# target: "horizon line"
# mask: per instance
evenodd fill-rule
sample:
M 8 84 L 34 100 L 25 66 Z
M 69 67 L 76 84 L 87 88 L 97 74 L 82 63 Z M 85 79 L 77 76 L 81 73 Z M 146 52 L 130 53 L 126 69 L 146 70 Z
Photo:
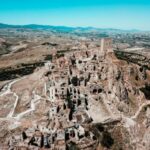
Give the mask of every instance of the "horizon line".
M 58 25 L 44 24 L 29 23 L 25 24 L 20 24 L 6 23 L 0 22 L 0 24 L 12 26 L 24 26 L 33 25 L 46 26 L 61 27 L 76 28 L 88 28 L 103 29 L 109 29 L 118 30 L 129 31 L 133 31 L 133 30 L 141 32 L 148 32 L 146 31 L 150 32 L 150 30 L 146 30 L 134 28 L 129 28 L 131 29 L 124 28 L 110 27 L 103 27 L 89 26 L 77 26 L 63 25 Z

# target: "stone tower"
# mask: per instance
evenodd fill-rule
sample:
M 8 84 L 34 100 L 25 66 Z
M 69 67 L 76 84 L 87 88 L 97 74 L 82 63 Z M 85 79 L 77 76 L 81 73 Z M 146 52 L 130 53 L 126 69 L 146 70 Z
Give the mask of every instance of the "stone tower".
M 112 39 L 110 38 L 102 38 L 101 41 L 101 53 L 107 54 L 105 53 L 113 52 L 112 43 Z

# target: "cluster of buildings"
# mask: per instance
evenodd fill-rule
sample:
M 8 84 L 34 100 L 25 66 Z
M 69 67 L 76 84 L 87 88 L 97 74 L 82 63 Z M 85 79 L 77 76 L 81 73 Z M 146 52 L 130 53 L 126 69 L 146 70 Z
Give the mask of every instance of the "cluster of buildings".
M 101 39 L 101 47 L 96 47 L 92 49 L 87 49 L 80 51 L 68 51 L 63 53 L 63 55 L 54 55 L 52 61 L 48 65 L 49 71 L 46 75 L 47 81 L 45 85 L 45 92 L 46 98 L 50 103 L 50 107 L 47 116 L 47 121 L 44 123 L 39 125 L 35 124 L 32 128 L 27 128 L 20 134 L 11 137 L 8 143 L 10 149 L 16 147 L 23 149 L 29 148 L 30 149 L 39 149 L 41 148 L 55 150 L 62 150 L 69 149 L 75 147 L 88 150 L 89 149 L 94 150 L 96 147 L 97 140 L 94 134 L 89 130 L 88 125 L 93 122 L 93 118 L 90 114 L 89 111 L 91 103 L 90 101 L 91 97 L 98 98 L 99 93 L 103 93 L 103 85 L 98 81 L 103 77 L 101 74 L 102 66 L 100 65 L 100 61 L 103 61 L 105 55 L 112 52 L 112 42 L 111 38 Z

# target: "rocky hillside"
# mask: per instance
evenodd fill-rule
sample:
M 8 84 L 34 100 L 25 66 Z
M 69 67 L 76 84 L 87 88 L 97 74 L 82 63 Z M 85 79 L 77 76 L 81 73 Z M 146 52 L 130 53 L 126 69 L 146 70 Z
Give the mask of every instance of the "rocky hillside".
M 0 65 L 5 67 L 0 73 L 0 80 L 7 81 L 0 90 L 0 122 L 1 126 L 0 131 L 0 149 L 29 149 L 70 150 L 104 150 L 108 149 L 113 150 L 149 150 L 150 144 L 149 136 L 150 132 L 150 85 L 149 54 L 117 51 L 113 51 L 112 44 L 112 39 L 106 38 L 99 41 L 100 45 L 93 41 L 73 40 L 67 43 L 63 39 L 61 44 L 52 45 L 46 42 L 35 48 L 13 54 L 11 59 L 17 64 L 25 60 L 31 62 L 27 58 L 32 58 L 40 57 L 41 52 L 45 59 L 43 63 L 39 58 L 37 63 L 33 63 L 23 64 L 12 69 L 7 68 L 11 63 L 9 60 L 10 56 L 4 56 L 0 61 L 4 63 Z M 19 57 L 19 62 L 15 60 Z M 48 50 L 52 49 L 51 54 Z M 5 63 L 7 59 L 7 66 Z

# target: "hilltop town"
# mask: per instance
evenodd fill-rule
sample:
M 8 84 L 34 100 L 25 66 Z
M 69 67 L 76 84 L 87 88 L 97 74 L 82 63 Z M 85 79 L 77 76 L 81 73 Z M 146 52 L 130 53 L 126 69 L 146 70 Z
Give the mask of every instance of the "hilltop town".
M 97 34 L 92 37 L 85 37 L 85 32 L 82 37 L 76 34 L 63 34 L 43 31 L 39 30 L 37 31 L 26 29 L 18 29 L 18 31 L 11 29 L 1 29 L 0 44 L 1 53 L 0 60 L 0 130 L 0 149 L 21 150 L 42 150 L 46 149 L 53 150 L 103 150 L 107 149 L 120 150 L 136 150 L 148 150 L 150 146 L 149 137 L 150 133 L 150 59 L 149 34 L 142 33 L 134 33 L 129 34 L 123 33 L 108 33 L 108 37 L 97 37 Z

